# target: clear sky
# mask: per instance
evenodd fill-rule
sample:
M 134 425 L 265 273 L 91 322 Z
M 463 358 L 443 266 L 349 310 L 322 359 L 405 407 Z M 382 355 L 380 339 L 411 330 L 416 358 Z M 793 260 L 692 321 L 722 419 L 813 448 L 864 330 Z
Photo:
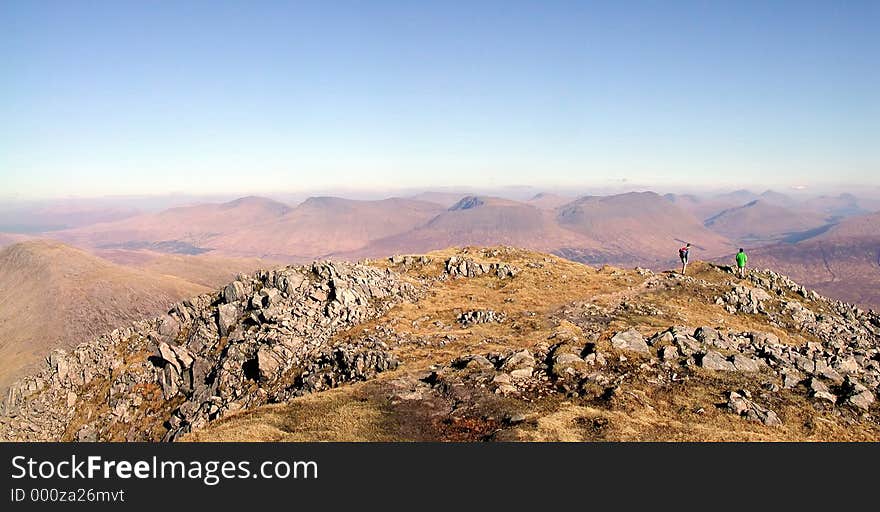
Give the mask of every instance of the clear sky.
M 221 193 L 290 190 L 332 186 L 546 185 L 603 184 L 623 180 L 640 183 L 727 185 L 758 188 L 823 183 L 880 185 L 880 2 L 829 1 L 687 2 L 413 1 L 223 2 L 150 1 L 62 2 L 0 0 L 0 196 L 24 197 L 181 192 Z

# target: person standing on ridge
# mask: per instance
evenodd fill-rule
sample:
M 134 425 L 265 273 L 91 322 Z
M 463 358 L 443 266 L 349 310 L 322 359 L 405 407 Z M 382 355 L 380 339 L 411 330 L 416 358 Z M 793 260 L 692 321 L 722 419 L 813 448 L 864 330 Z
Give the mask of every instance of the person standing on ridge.
M 745 279 L 745 269 L 747 262 L 747 256 L 743 248 L 740 248 L 738 252 L 735 257 L 737 265 L 739 269 L 740 277 Z
M 688 263 L 689 249 L 692 244 L 688 243 L 683 247 L 679 249 L 679 254 L 682 264 L 682 270 L 681 272 L 683 276 L 686 272 L 686 268 Z

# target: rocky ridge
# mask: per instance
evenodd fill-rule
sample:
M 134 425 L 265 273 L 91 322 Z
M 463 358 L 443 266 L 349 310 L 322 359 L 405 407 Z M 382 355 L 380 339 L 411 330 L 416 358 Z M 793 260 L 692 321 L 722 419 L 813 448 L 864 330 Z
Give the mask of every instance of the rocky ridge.
M 13 384 L 1 406 L 0 437 L 10 440 L 169 440 L 236 411 L 334 387 L 343 382 L 361 380 L 397 366 L 397 360 L 383 342 L 331 345 L 326 342 L 337 332 L 381 314 L 398 302 L 415 299 L 418 290 L 393 272 L 360 265 L 316 261 L 311 265 L 243 275 L 217 293 L 205 294 L 174 305 L 167 315 L 106 334 L 70 351 L 58 350 L 51 352 L 42 371 Z

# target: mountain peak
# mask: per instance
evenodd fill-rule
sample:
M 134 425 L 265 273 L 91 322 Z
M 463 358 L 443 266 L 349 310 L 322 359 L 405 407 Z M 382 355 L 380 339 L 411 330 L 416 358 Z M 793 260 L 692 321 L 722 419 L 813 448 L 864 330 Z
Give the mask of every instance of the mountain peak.
M 259 196 L 245 196 L 219 205 L 219 209 L 253 208 L 257 208 L 267 210 L 271 210 L 283 214 L 290 210 L 289 206 L 283 203 L 267 198 Z

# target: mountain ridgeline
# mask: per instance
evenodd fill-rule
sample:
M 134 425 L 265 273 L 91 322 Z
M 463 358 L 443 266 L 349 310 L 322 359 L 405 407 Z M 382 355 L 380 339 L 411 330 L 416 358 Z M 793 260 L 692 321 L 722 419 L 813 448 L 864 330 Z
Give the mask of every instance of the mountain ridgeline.
M 152 214 L 118 209 L 126 215 L 115 216 L 106 207 L 82 214 L 72 228 L 46 232 L 0 233 L 0 246 L 36 238 L 53 238 L 118 262 L 141 259 L 143 255 L 211 256 L 215 261 L 250 258 L 289 263 L 304 263 L 323 258 L 352 261 L 397 253 L 422 253 L 451 246 L 503 244 L 546 252 L 593 265 L 609 264 L 663 269 L 676 264 L 676 248 L 690 241 L 694 257 L 727 263 L 740 246 L 746 248 L 755 267 L 778 269 L 830 296 L 870 307 L 880 307 L 880 224 L 875 220 L 880 201 L 851 195 L 796 197 L 769 190 L 759 194 L 743 190 L 717 195 L 669 194 L 661 196 L 652 192 L 632 192 L 612 195 L 571 197 L 552 193 L 539 193 L 526 200 L 450 192 L 426 192 L 407 198 L 399 197 L 377 200 L 358 200 L 323 196 L 311 197 L 294 206 L 253 195 L 229 202 L 178 206 Z M 8 220 L 27 223 L 27 217 L 22 214 Z

